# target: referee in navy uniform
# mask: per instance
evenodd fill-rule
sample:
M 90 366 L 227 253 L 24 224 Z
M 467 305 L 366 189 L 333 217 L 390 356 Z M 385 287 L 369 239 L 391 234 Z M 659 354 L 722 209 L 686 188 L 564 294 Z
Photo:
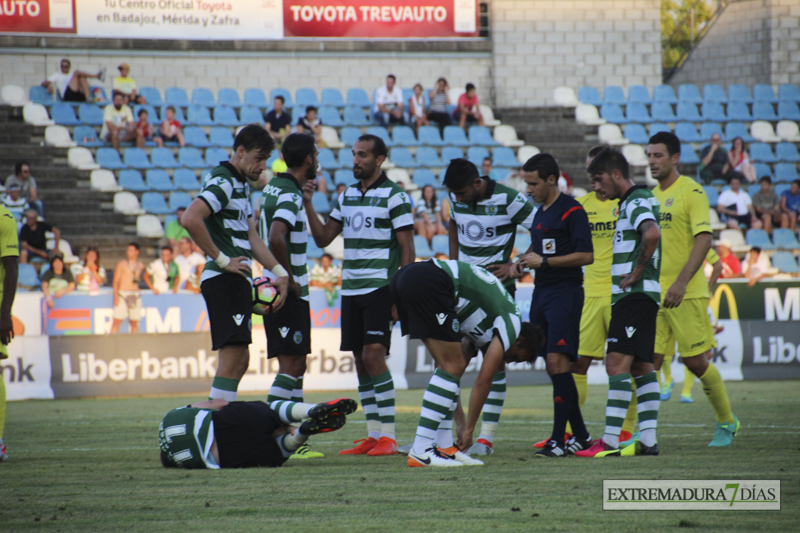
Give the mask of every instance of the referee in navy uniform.
M 581 415 L 577 391 L 569 365 L 578 359 L 579 330 L 584 298 L 582 266 L 593 263 L 593 250 L 590 227 L 585 210 L 575 199 L 559 191 L 557 182 L 560 175 L 558 163 L 551 154 L 540 153 L 530 158 L 522 167 L 522 176 L 527 185 L 527 192 L 540 207 L 534 216 L 531 232 L 532 245 L 520 263 L 520 268 L 535 270 L 534 289 L 531 303 L 530 322 L 542 328 L 546 335 L 545 351 L 546 369 L 553 383 L 554 421 L 552 436 L 545 446 L 536 453 L 536 457 L 557 457 L 589 447 L 590 438 Z M 567 420 L 572 425 L 573 437 L 565 444 L 565 432 Z

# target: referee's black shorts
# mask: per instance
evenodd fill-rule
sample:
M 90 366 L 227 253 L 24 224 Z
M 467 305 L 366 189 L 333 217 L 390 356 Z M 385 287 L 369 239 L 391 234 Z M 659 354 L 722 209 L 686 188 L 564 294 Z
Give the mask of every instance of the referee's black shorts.
M 281 466 L 286 459 L 272 434 L 280 427 L 284 425 L 279 416 L 266 403 L 259 401 L 232 402 L 221 409 L 212 413 L 212 419 L 214 423 L 214 434 L 217 444 L 221 468 L 276 467 Z
M 396 307 L 403 335 L 408 335 L 413 339 L 435 339 L 447 342 L 461 342 L 460 324 L 455 309 L 453 280 L 441 269 L 430 261 L 407 264 L 396 273 L 391 282 L 391 290 L 392 302 Z
M 251 319 L 253 302 L 252 295 L 252 286 L 250 280 L 239 275 L 226 273 L 213 277 L 202 282 L 201 291 L 206 303 L 210 324 L 212 340 L 212 350 L 218 350 L 225 345 L 248 345 L 252 343 L 251 330 Z

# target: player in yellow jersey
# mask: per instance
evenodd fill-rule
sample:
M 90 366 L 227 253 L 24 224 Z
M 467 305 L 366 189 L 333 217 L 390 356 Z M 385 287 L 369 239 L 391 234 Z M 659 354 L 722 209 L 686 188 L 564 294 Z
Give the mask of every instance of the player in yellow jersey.
M 712 240 L 708 199 L 703 189 L 691 178 L 679 175 L 676 168 L 680 157 L 680 140 L 671 132 L 661 132 L 650 138 L 647 151 L 651 173 L 658 183 L 652 192 L 660 202 L 661 214 L 662 263 L 660 277 L 662 292 L 662 304 L 658 314 L 657 331 L 655 346 L 655 369 L 659 370 L 666 354 L 676 341 L 686 367 L 702 381 L 703 389 L 715 412 L 717 424 L 714 437 L 709 445 L 713 447 L 729 446 L 740 426 L 739 419 L 732 413 L 726 389 L 719 372 L 707 356 L 716 343 L 711 322 L 706 312 L 709 296 L 708 285 L 700 268 L 711 246 Z
M 16 220 L 6 207 L 0 206 L 0 361 L 9 357 L 7 346 L 13 337 L 13 325 L 11 313 L 17 287 L 19 247 Z M 6 410 L 6 390 L 4 376 L 0 372 L 0 463 L 8 460 L 7 450 L 3 440 L 3 434 Z

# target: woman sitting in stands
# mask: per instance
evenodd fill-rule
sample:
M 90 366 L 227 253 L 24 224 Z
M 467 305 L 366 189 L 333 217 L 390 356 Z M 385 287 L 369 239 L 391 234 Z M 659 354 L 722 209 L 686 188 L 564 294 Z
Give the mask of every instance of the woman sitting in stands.
M 728 153 L 728 164 L 723 170 L 723 175 L 732 170 L 740 172 L 743 174 L 749 183 L 755 183 L 757 180 L 756 172 L 754 166 L 750 163 L 749 158 L 744 146 L 744 143 L 741 137 L 737 137 L 733 140 L 731 149 Z
M 440 206 L 433 186 L 429 184 L 423 187 L 420 201 L 416 209 L 415 229 L 417 234 L 423 236 L 430 244 L 435 235 L 444 235 L 448 233 L 442 222 L 442 216 Z
M 41 282 L 42 291 L 49 308 L 53 308 L 55 304 L 53 300 L 59 298 L 66 294 L 75 290 L 75 281 L 70 271 L 65 269 L 65 265 L 61 256 L 57 255 L 50 260 L 50 268 L 42 275 Z
M 107 279 L 106 271 L 100 263 L 99 250 L 95 247 L 88 247 L 85 253 L 84 260 L 73 265 L 71 270 L 77 284 L 77 290 L 81 292 L 88 292 L 90 296 L 99 294 L 99 289 L 106 283 Z

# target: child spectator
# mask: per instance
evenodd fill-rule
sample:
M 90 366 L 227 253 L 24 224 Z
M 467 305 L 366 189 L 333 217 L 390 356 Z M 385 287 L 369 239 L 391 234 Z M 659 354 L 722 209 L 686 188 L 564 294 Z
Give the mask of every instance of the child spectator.
M 781 209 L 788 219 L 790 229 L 794 233 L 796 230 L 796 226 L 797 222 L 800 217 L 800 180 L 796 180 L 792 182 L 790 189 L 783 191 L 781 195 Z
M 175 119 L 176 113 L 175 108 L 171 105 L 166 108 L 165 114 L 166 115 L 160 126 L 160 131 L 161 137 L 164 143 L 169 142 L 178 142 L 181 148 L 185 146 L 184 137 L 182 131 L 181 123 Z
M 323 288 L 326 293 L 327 301 L 329 306 L 333 306 L 338 295 L 338 287 L 341 286 L 342 278 L 342 268 L 333 264 L 333 258 L 330 254 L 324 253 L 321 258 L 321 264 L 313 267 L 310 274 L 310 279 L 309 286 Z
M 742 273 L 744 277 L 748 278 L 748 286 L 752 287 L 760 280 L 770 275 L 769 271 L 772 267 L 771 263 L 766 254 L 762 252 L 761 248 L 753 246 L 742 262 Z
M 418 136 L 419 128 L 420 126 L 429 125 L 427 114 L 425 110 L 425 105 L 423 93 L 423 88 L 421 84 L 418 83 L 413 86 L 414 95 L 409 98 L 409 110 L 410 118 L 413 123 L 415 130 L 415 132 Z
M 66 294 L 75 290 L 75 281 L 70 271 L 66 269 L 61 255 L 56 255 L 50 261 L 50 268 L 42 275 L 41 282 L 42 291 L 44 295 L 47 306 L 53 308 L 55 304 L 53 300 L 59 298 Z
M 459 121 L 459 126 L 464 130 L 467 122 L 473 123 L 477 122 L 478 125 L 483 126 L 483 118 L 479 108 L 479 101 L 475 87 L 472 83 L 468 83 L 465 88 L 466 92 L 459 97 L 458 102 L 458 107 L 454 114 L 455 120 Z
M 320 145 L 320 137 L 322 130 L 322 122 L 318 115 L 318 111 L 316 107 L 312 106 L 308 106 L 306 109 L 306 115 L 300 118 L 298 125 L 298 132 L 313 135 L 318 145 L 323 147 L 325 146 Z
M 139 95 L 136 83 L 134 79 L 129 77 L 130 67 L 128 63 L 124 62 L 117 67 L 120 72 L 120 76 L 114 77 L 112 81 L 112 95 L 118 93 L 123 94 L 126 104 L 146 104 L 147 102 L 143 96 Z
M 151 140 L 156 143 L 158 147 L 163 147 L 163 140 L 157 135 L 155 130 L 148 120 L 148 111 L 143 108 L 138 111 L 138 122 L 136 123 L 137 135 L 137 146 L 143 149 L 145 142 Z
M 22 192 L 20 186 L 16 184 L 12 184 L 7 187 L 6 192 L 2 197 L 1 204 L 9 210 L 16 220 L 19 229 L 22 222 L 23 214 L 30 209 L 29 203 L 21 194 Z

